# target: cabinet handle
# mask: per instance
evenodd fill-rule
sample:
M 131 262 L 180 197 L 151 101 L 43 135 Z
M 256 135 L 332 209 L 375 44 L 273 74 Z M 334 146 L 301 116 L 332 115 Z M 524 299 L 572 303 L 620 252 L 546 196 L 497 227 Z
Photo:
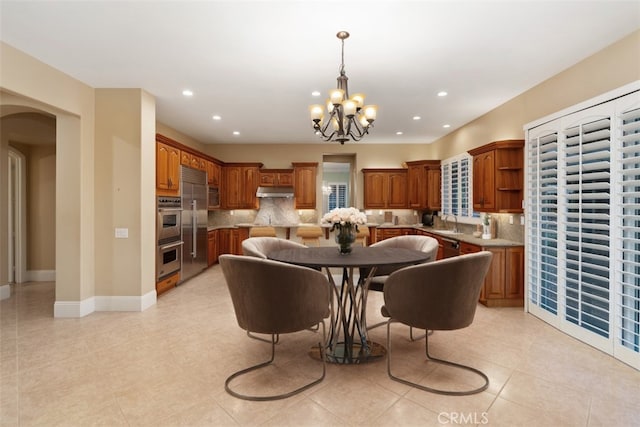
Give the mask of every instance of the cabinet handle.
M 173 184 L 172 183 L 171 177 L 169 177 L 168 180 L 168 187 L 171 188 Z

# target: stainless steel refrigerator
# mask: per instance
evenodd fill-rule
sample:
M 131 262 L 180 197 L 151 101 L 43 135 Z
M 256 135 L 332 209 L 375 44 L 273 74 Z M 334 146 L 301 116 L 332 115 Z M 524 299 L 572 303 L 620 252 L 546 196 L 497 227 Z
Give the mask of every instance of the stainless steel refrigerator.
M 180 185 L 182 202 L 182 239 L 184 243 L 182 254 L 181 281 L 186 280 L 204 270 L 207 266 L 207 223 L 208 219 L 207 204 L 207 180 L 205 172 L 187 167 L 181 166 L 181 181 Z

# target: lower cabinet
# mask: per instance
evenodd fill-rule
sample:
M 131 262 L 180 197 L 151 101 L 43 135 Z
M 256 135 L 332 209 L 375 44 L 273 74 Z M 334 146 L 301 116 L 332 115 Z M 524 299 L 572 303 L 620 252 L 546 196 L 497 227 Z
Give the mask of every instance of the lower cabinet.
M 442 239 L 439 235 L 434 234 L 421 230 L 416 230 L 416 234 L 431 237 L 437 240 L 438 242 L 438 251 L 436 256 L 436 260 L 440 260 L 444 258 L 444 243 Z
M 218 261 L 218 230 L 212 230 L 208 232 L 208 266 L 210 267 Z
M 491 307 L 524 306 L 524 246 L 504 247 L 483 247 L 463 242 L 460 242 L 460 253 L 465 254 L 477 252 L 484 250 L 490 251 L 493 255 L 492 262 L 484 282 L 480 297 L 480 302 L 485 305 Z
M 176 274 L 171 275 L 156 283 L 156 288 L 157 296 L 175 287 L 178 282 L 180 278 L 179 272 L 174 273 Z

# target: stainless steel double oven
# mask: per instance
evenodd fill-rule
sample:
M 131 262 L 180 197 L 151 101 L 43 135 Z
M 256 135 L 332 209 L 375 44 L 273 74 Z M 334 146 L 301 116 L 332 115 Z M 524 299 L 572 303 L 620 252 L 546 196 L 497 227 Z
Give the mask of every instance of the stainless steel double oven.
M 180 197 L 175 197 L 159 196 L 157 202 L 158 206 L 157 229 L 157 248 L 156 267 L 157 279 L 159 280 L 180 270 L 181 266 L 183 242 L 181 239 L 181 219 L 182 209 Z

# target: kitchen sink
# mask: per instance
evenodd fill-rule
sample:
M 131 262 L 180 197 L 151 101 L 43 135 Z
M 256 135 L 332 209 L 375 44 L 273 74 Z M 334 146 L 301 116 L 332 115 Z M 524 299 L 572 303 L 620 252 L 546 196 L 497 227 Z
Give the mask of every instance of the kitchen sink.
M 434 229 L 433 232 L 435 233 L 449 235 L 454 235 L 463 234 L 462 232 L 451 230 L 438 230 Z

